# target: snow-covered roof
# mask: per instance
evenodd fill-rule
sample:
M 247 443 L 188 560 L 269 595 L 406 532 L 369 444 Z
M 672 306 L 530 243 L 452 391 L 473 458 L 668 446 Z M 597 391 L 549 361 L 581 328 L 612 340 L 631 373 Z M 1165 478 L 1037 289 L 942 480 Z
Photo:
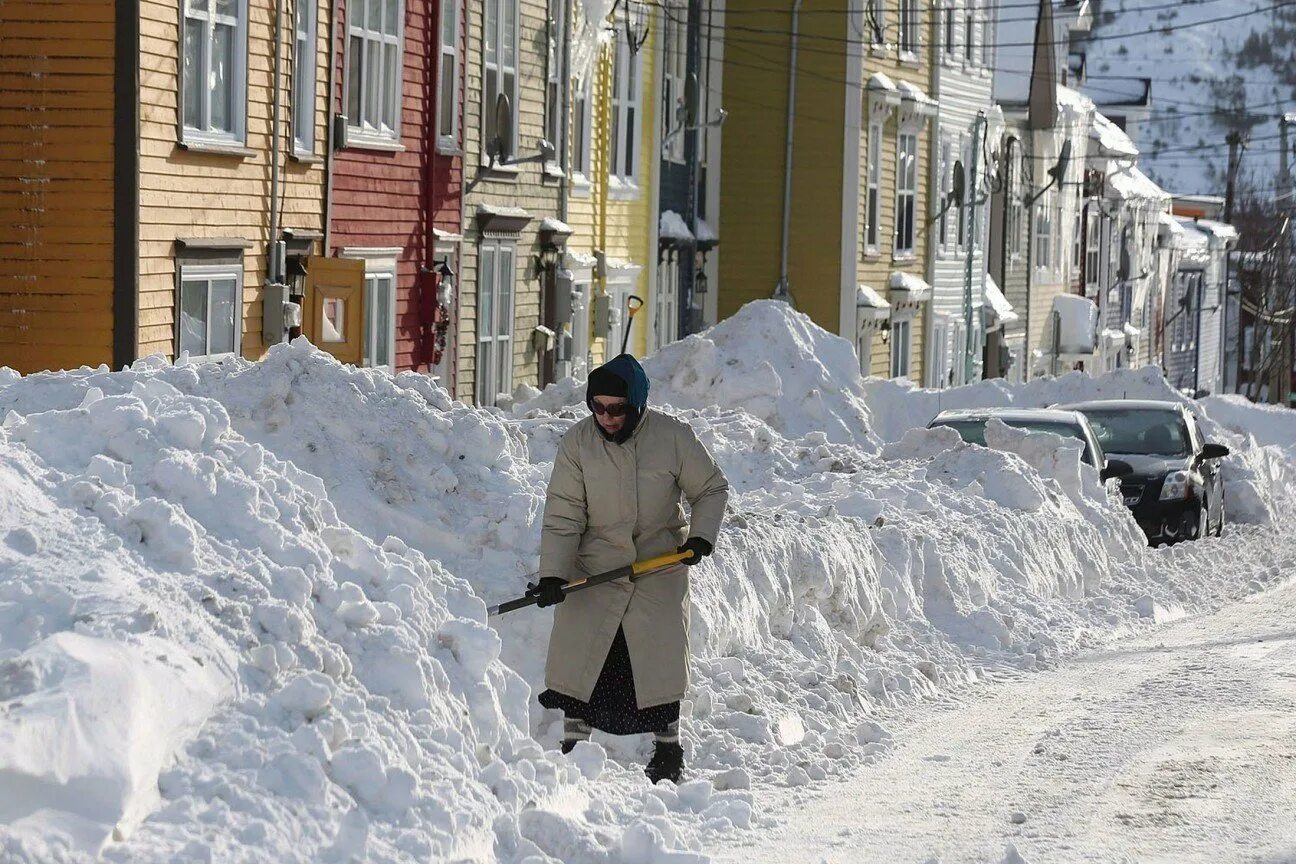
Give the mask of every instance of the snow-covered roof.
M 1124 157 L 1134 157 L 1138 155 L 1139 151 L 1127 134 L 1112 121 L 1099 111 L 1094 111 L 1090 132 L 1090 139 L 1098 143 L 1101 155 Z
M 888 317 L 890 313 L 890 305 L 879 292 L 867 285 L 861 283 L 857 284 L 856 299 L 857 314 L 862 318 L 871 319 L 880 319 Z
M 1177 221 L 1183 233 L 1179 238 L 1179 247 L 1192 252 L 1204 252 L 1209 248 L 1210 235 L 1200 227 L 1198 221 L 1187 217 L 1172 217 Z
M 1169 201 L 1171 196 L 1147 176 L 1134 163 L 1121 161 L 1118 166 L 1107 174 L 1107 187 L 1120 198 L 1125 199 L 1139 198 L 1157 201 Z
M 896 84 L 890 77 L 881 72 L 876 72 L 870 77 L 867 88 L 871 91 L 883 91 L 896 92 L 897 88 Z
M 659 236 L 664 239 L 681 240 L 690 240 L 694 237 L 681 215 L 672 210 L 666 210 L 661 213 L 659 219 Z
M 1225 241 L 1237 239 L 1239 235 L 1237 229 L 1230 224 L 1214 220 L 1200 219 L 1197 222 L 1198 227 L 1216 239 Z
M 1077 295 L 1065 294 L 1054 297 L 1052 311 L 1057 314 L 1059 320 L 1057 354 L 1092 354 L 1095 349 L 1095 338 L 1098 319 L 1098 312 L 1096 304 L 1087 298 Z
M 931 98 L 919 87 L 911 82 L 902 80 L 898 84 L 898 89 L 903 100 L 915 102 L 927 106 L 934 106 L 938 103 Z
M 1000 323 L 1006 324 L 1016 321 L 1019 317 L 1004 295 L 994 279 L 990 274 L 986 272 L 983 293 L 984 304 L 991 309 Z
M 1087 96 L 1082 93 L 1064 85 L 1059 84 L 1057 88 L 1057 103 L 1059 108 L 1070 109 L 1076 112 L 1086 112 L 1094 109 L 1094 102 Z
M 890 275 L 888 284 L 891 291 L 906 291 L 909 295 L 908 302 L 923 302 L 931 297 L 931 285 L 917 275 L 904 271 L 893 271 Z

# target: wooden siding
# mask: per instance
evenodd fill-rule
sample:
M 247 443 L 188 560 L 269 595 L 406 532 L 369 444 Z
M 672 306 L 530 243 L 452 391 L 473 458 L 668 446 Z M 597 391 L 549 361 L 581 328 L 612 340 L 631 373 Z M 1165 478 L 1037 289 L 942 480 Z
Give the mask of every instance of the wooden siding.
M 483 58 L 482 43 L 485 3 L 473 1 L 466 10 L 467 40 L 463 118 L 465 177 L 463 240 L 459 273 L 455 397 L 473 402 L 476 384 L 478 252 L 481 237 L 475 216 L 478 206 L 521 207 L 533 218 L 517 237 L 513 317 L 513 386 L 538 383 L 540 356 L 534 350 L 531 335 L 540 321 L 541 282 L 532 276 L 531 265 L 539 251 L 538 232 L 543 217 L 557 215 L 561 179 L 547 176 L 537 163 L 528 163 L 506 171 L 483 170 Z M 515 127 L 520 156 L 534 155 L 534 142 L 544 137 L 547 44 L 544 38 L 549 14 L 545 0 L 518 0 L 518 99 L 515 108 Z
M 273 0 L 249 0 L 246 141 L 252 156 L 217 155 L 187 150 L 178 143 L 179 14 L 175 2 L 141 0 L 140 177 L 140 281 L 139 354 L 174 354 L 176 337 L 175 304 L 175 239 L 190 237 L 235 237 L 252 244 L 244 253 L 242 354 L 255 359 L 264 352 L 261 312 L 270 224 L 271 126 L 273 113 Z M 322 232 L 324 164 L 291 160 L 291 67 L 293 32 L 291 16 L 285 12 L 282 30 L 281 130 L 281 228 Z M 326 65 L 329 4 L 321 0 L 318 8 L 316 42 L 317 49 L 315 154 L 322 158 L 325 148 L 324 98 L 327 81 Z
M 23 373 L 112 363 L 114 176 L 114 6 L 111 2 L 62 4 L 24 0 L 0 1 L 0 364 Z
M 436 144 L 440 3 L 457 0 L 405 0 L 402 101 L 400 119 L 401 153 L 355 146 L 335 154 L 330 255 L 345 247 L 401 248 L 397 263 L 396 298 L 396 370 L 429 371 L 433 349 L 432 312 L 437 284 L 429 272 L 436 258 L 432 228 L 458 235 L 461 228 L 462 156 L 438 151 Z M 344 111 L 347 34 L 347 4 L 343 2 L 339 22 L 333 110 Z M 458 18 L 462 34 L 462 7 Z
M 747 302 L 770 297 L 780 278 L 781 233 L 791 19 L 788 12 L 772 12 L 766 0 L 742 0 L 726 5 L 728 18 L 763 32 L 758 39 L 743 31 L 726 29 L 723 68 L 726 142 L 720 179 L 719 228 L 727 253 L 721 257 L 717 304 L 719 318 L 731 316 Z M 846 23 L 838 0 L 812 0 L 803 4 L 799 20 L 800 48 L 797 59 L 797 103 L 795 112 L 791 226 L 789 249 L 789 283 L 797 308 L 831 333 L 840 330 L 841 238 L 846 54 L 828 48 L 843 45 Z

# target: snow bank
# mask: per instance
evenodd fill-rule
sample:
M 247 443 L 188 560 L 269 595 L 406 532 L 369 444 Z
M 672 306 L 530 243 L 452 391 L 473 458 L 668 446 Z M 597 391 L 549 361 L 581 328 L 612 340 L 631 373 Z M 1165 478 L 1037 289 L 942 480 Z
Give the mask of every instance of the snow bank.
M 640 772 L 650 741 L 600 737 L 564 758 L 555 751 L 560 718 L 535 704 L 551 616 L 533 608 L 486 622 L 485 604 L 517 595 L 535 566 L 543 495 L 555 449 L 584 395 L 572 380 L 551 388 L 514 413 L 466 408 L 421 377 L 346 368 L 303 342 L 274 348 L 261 363 L 171 365 L 149 358 L 122 372 L 87 370 L 11 380 L 0 392 L 0 538 L 0 731 L 0 767 L 49 792 L 39 814 L 16 813 L 0 788 L 0 848 L 18 860 L 71 859 L 100 847 L 109 860 L 192 858 L 295 861 L 484 859 L 517 862 L 695 861 L 706 838 L 763 824 L 746 790 L 756 784 L 807 784 L 874 756 L 889 736 L 875 719 L 881 709 L 1012 669 L 1029 668 L 1179 609 L 1283 578 L 1240 567 L 1201 567 L 1172 577 L 1077 451 L 1053 438 L 990 425 L 987 448 L 966 445 L 950 430 L 896 431 L 896 416 L 921 416 L 931 395 L 860 380 L 851 347 L 781 304 L 757 303 L 724 324 L 648 358 L 653 397 L 693 425 L 729 475 L 735 494 L 715 555 L 692 570 L 694 682 L 683 708 L 691 782 L 649 789 Z M 76 636 L 106 640 L 119 648 L 94 655 L 140 680 L 139 694 L 169 693 L 182 708 L 152 728 L 123 713 L 62 777 L 25 762 L 18 737 L 35 722 L 14 702 L 94 706 L 97 669 L 75 667 Z M 1221 551 L 1262 536 L 1249 527 L 1196 545 Z M 143 758 L 112 764 L 111 742 L 140 743 Z M 1068 400 L 1122 386 L 1074 378 Z M 118 781 L 97 800 L 74 791 L 104 775 Z M 54 669 L 50 645 L 70 653 L 57 674 L 6 670 Z M 68 712 L 47 721 L 57 735 L 74 728 Z M 73 564 L 56 551 L 75 539 Z

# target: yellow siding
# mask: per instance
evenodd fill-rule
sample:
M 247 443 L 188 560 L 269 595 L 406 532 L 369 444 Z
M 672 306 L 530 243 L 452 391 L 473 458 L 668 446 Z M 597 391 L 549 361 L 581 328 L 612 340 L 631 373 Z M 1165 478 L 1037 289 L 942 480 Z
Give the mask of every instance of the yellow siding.
M 176 238 L 233 237 L 253 244 L 244 253 L 242 354 L 257 358 L 265 351 L 261 323 L 261 306 L 270 226 L 271 128 L 273 113 L 273 2 L 256 0 L 249 2 L 246 145 L 254 154 L 248 157 L 191 152 L 178 145 L 178 13 L 175 3 L 147 0 L 141 3 L 140 182 L 140 310 L 138 349 L 141 356 L 152 353 L 175 354 L 175 242 Z M 323 231 L 324 166 L 283 158 L 290 150 L 292 19 L 285 11 L 282 29 L 281 126 L 281 228 Z M 319 3 L 316 39 L 316 154 L 323 157 L 325 141 L 329 3 Z
M 723 75 L 726 118 L 720 200 L 720 230 L 727 253 L 720 258 L 718 316 L 727 317 L 752 300 L 768 298 L 779 281 L 785 142 L 791 21 L 790 12 L 775 12 L 766 0 L 740 0 L 726 5 L 728 19 L 762 34 L 756 39 L 744 31 L 726 30 Z M 838 333 L 840 313 L 842 188 L 844 183 L 845 21 L 840 0 L 810 0 L 801 6 L 795 137 L 789 263 L 790 286 L 798 309 L 829 331 Z
M 24 373 L 112 362 L 114 21 L 112 3 L 48 3 L 29 0 L 0 1 L 0 364 Z

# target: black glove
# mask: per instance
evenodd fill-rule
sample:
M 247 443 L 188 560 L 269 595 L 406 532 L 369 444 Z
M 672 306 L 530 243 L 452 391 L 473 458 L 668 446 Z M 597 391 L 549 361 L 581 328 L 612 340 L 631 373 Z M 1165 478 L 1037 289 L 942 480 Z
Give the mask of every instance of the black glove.
M 699 537 L 690 537 L 683 545 L 677 548 L 677 552 L 693 552 L 692 556 L 686 559 L 681 563 L 692 566 L 700 562 L 702 558 L 710 555 L 713 550 L 712 544 L 703 538 Z
M 560 603 L 565 600 L 565 595 L 562 589 L 568 582 L 560 577 L 542 577 L 538 583 L 528 583 L 525 596 L 536 598 L 537 607 L 542 608 Z

